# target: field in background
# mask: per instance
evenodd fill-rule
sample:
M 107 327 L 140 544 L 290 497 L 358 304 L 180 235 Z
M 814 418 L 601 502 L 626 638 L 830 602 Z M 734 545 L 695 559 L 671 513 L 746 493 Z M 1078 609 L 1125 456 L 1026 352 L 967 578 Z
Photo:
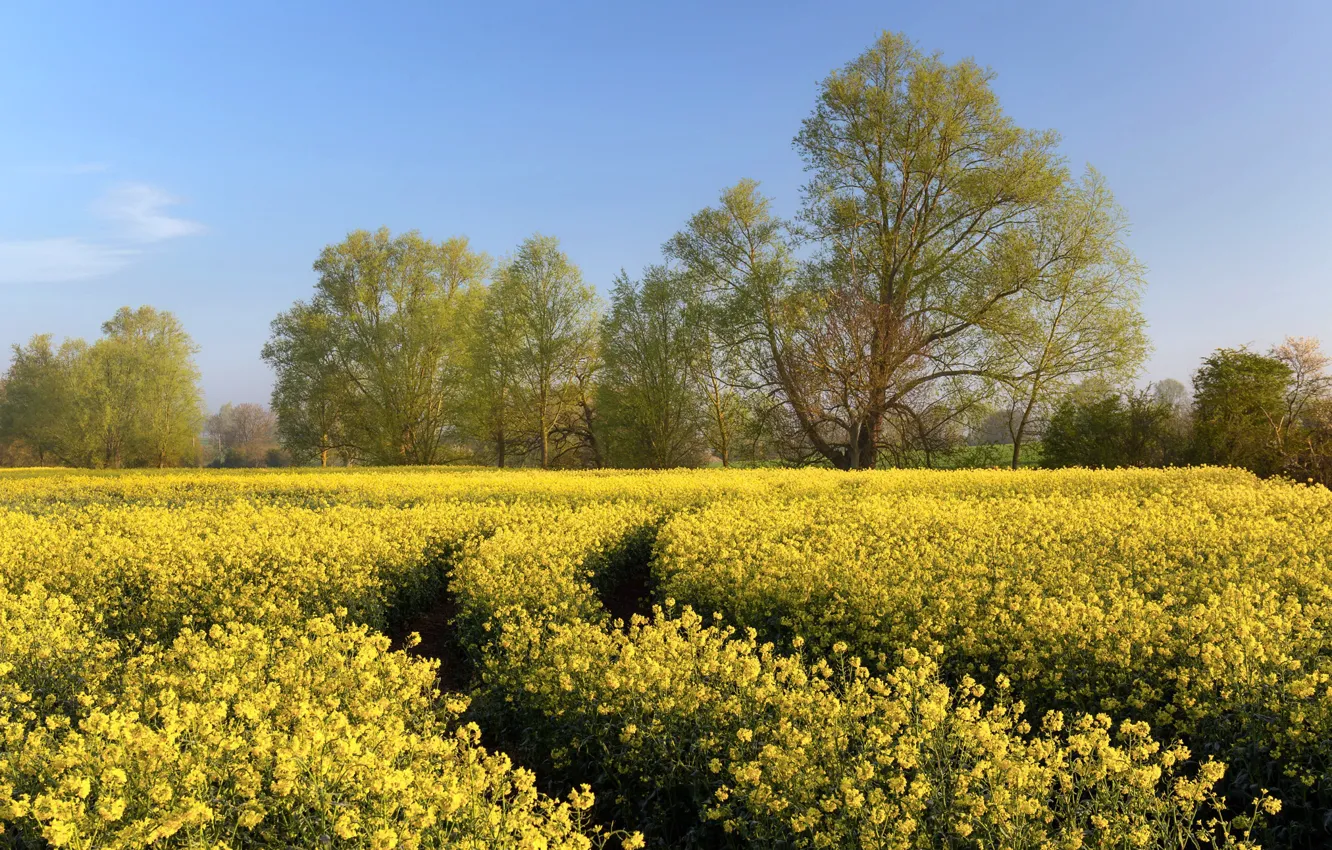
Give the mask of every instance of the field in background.
M 1332 492 L 1216 469 L 1096 472 L 737 470 L 569 473 L 356 469 L 331 471 L 83 473 L 43 470 L 0 473 L 0 844 L 67 846 L 637 847 L 1172 847 L 1259 840 L 1267 847 L 1322 846 L 1332 805 L 1332 661 L 1327 634 L 1332 607 Z

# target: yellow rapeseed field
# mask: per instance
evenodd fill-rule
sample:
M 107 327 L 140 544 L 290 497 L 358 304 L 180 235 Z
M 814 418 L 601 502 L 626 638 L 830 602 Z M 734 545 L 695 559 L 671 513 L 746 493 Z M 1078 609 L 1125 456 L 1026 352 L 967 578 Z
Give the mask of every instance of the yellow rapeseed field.
M 0 474 L 0 843 L 21 847 L 747 847 L 996 848 L 1319 846 L 1332 801 L 1332 662 L 1326 628 L 1332 607 L 1332 492 L 1226 470 L 840 473 L 823 470 L 561 473 L 412 470 L 88 473 L 26 470 Z M 444 628 L 431 651 L 455 653 L 448 678 L 404 636 L 421 622 Z M 631 589 L 652 596 L 630 618 Z

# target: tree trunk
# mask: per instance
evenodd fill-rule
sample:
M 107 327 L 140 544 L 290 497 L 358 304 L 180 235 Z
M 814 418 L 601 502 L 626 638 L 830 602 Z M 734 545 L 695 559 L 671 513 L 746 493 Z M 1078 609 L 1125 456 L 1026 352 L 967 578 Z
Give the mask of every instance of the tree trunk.
M 1011 414 L 1010 418 L 1010 432 L 1013 439 L 1013 452 L 1011 468 L 1016 471 L 1019 467 L 1021 446 L 1025 433 L 1025 429 L 1031 415 L 1039 388 L 1038 384 L 1033 382 L 1032 391 L 1016 429 L 1011 429 Z
M 497 433 L 497 437 L 496 441 L 497 447 L 497 468 L 504 468 L 506 460 L 506 439 L 502 427 Z
M 859 451 L 860 459 L 859 469 L 871 470 L 877 468 L 877 438 L 879 419 L 876 415 L 869 426 L 862 426 L 860 437 L 861 443 Z
M 551 426 L 548 417 L 548 403 L 551 389 L 547 378 L 543 372 L 537 401 L 539 406 L 539 423 L 541 431 L 541 467 L 544 470 L 549 468 L 549 438 Z
M 868 421 L 859 422 L 849 436 L 843 463 L 837 465 L 842 469 L 847 471 L 875 469 L 877 460 L 877 436 L 881 420 L 881 416 L 872 413 L 868 415 Z

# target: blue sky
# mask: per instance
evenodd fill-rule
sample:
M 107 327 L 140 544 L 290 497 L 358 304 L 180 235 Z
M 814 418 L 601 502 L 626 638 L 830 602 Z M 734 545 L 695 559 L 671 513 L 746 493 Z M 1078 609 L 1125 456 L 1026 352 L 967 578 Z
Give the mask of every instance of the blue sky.
M 722 188 L 743 177 L 758 178 L 784 215 L 795 213 L 804 174 L 789 141 L 814 104 L 818 80 L 862 51 L 884 29 L 905 32 L 925 48 L 989 65 L 1006 110 L 1023 126 L 1058 129 L 1070 164 L 1101 169 L 1133 223 L 1130 244 L 1149 268 L 1146 308 L 1156 349 L 1143 379 L 1188 378 L 1202 356 L 1219 345 L 1267 346 L 1288 334 L 1319 336 L 1332 348 L 1332 61 L 1332 3 L 1158 3 L 703 3 L 141 4 L 10 2 L 0 6 L 0 346 L 23 341 L 35 333 L 92 337 L 118 306 L 147 303 L 176 313 L 196 340 L 208 403 L 266 401 L 272 377 L 258 356 L 273 315 L 311 292 L 318 249 L 357 228 L 417 229 L 433 239 L 466 234 L 477 248 L 500 257 L 533 231 L 556 234 L 589 280 L 605 293 L 615 272 L 658 260 L 660 244 Z

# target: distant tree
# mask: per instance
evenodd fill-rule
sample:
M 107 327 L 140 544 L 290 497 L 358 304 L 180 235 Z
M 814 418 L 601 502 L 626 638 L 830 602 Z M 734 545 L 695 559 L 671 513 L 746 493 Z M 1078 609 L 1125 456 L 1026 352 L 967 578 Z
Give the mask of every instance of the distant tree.
M 275 415 L 260 405 L 249 403 L 234 405 L 227 403 L 222 406 L 217 413 L 208 420 L 205 431 L 206 435 L 214 440 L 219 450 L 219 460 L 223 465 L 248 467 L 266 465 L 271 451 L 277 448 L 277 423 Z
M 1182 461 L 1182 447 L 1177 436 L 1179 412 L 1152 387 L 1140 391 L 1120 392 L 1110 388 L 1104 381 L 1092 380 L 1066 395 L 1051 415 L 1042 440 L 1041 464 L 1052 468 L 1074 466 L 1101 468 L 1160 466 Z
M 1332 375 L 1329 371 L 1329 358 L 1322 352 L 1317 339 L 1306 337 L 1287 337 L 1280 345 L 1273 347 L 1269 355 L 1287 366 L 1289 377 L 1285 389 L 1282 409 L 1274 424 L 1278 444 L 1284 452 L 1289 441 L 1296 440 L 1310 407 L 1332 394 Z
M 313 267 L 319 276 L 314 297 L 276 318 L 262 356 L 276 371 L 273 405 L 283 442 L 297 457 L 317 453 L 326 464 L 329 450 L 383 464 L 429 464 L 462 458 L 459 428 L 471 346 L 468 337 L 489 260 L 471 250 L 463 237 L 434 243 L 413 232 L 395 237 L 383 228 L 374 234 L 356 230 L 341 243 L 326 247 Z
M 1139 306 L 1142 282 L 1140 265 L 1119 241 L 1127 224 L 1099 174 L 1090 170 L 1083 186 L 1063 190 L 1060 205 L 1042 221 L 1035 238 L 1050 244 L 1031 252 L 1035 256 L 1064 255 L 1066 259 L 1046 275 L 1034 275 L 1037 282 L 1024 294 L 1025 305 L 1010 328 L 999 325 L 1016 361 L 1010 371 L 1013 376 L 1004 382 L 1010 397 L 1009 441 L 1012 445 L 1011 467 L 1017 469 L 1023 444 L 1033 425 L 1077 382 L 1095 373 L 1117 379 L 1129 378 L 1140 366 L 1150 348 Z
M 560 431 L 572 432 L 571 421 L 583 415 L 579 399 L 585 399 L 586 376 L 595 371 L 597 334 L 596 296 L 583 281 L 580 272 L 559 247 L 557 238 L 535 235 L 524 242 L 513 257 L 498 269 L 489 296 L 490 309 L 501 312 L 510 324 L 512 350 L 503 356 L 512 360 L 514 400 L 525 428 L 532 436 L 542 469 L 550 467 L 559 455 L 582 447 L 572 441 L 561 448 L 556 445 Z
M 1191 406 L 1191 398 L 1189 390 L 1183 383 L 1175 379 L 1167 378 L 1155 383 L 1153 387 L 1153 394 L 1159 401 L 1168 406 L 1182 416 L 1188 416 Z
M 1014 409 L 1006 406 L 997 410 L 991 410 L 979 418 L 970 430 L 969 441 L 972 445 L 985 446 L 991 446 L 1010 443 L 1012 438 L 1010 433 L 1013 427 Z
M 7 375 L 4 404 L 0 406 L 0 428 L 6 440 L 22 442 L 39 462 L 91 467 L 162 466 L 198 463 L 197 435 L 203 418 L 198 370 L 193 358 L 198 349 L 173 314 L 146 306 L 136 309 L 122 308 L 102 326 L 104 336 L 91 345 L 79 339 L 67 340 L 54 350 L 49 335 L 36 336 L 26 347 L 16 347 Z
M 1242 348 L 1220 348 L 1206 358 L 1194 377 L 1194 444 L 1200 462 L 1245 467 L 1262 476 L 1276 474 L 1282 467 L 1280 424 L 1290 411 L 1288 394 L 1292 376 L 1292 367 L 1276 357 L 1262 355 Z
M 106 465 L 119 466 L 124 462 L 161 467 L 198 461 L 197 439 L 203 419 L 202 394 L 199 387 L 200 375 L 192 357 L 199 350 L 174 316 L 145 305 L 135 310 L 123 306 L 102 328 L 104 336 L 91 347 L 90 356 L 99 379 L 96 384 L 102 417 Z
M 698 317 L 690 315 L 692 292 L 687 278 L 660 265 L 647 268 L 641 281 L 633 281 L 622 272 L 617 279 L 611 296 L 610 309 L 601 324 L 601 348 L 604 364 L 598 395 L 598 405 L 608 437 L 608 455 L 612 465 L 657 468 L 699 465 L 704 451 L 703 431 L 709 416 L 698 378 L 706 351 Z
M 73 463 L 77 455 L 77 439 L 71 429 L 71 349 L 68 345 L 59 351 L 53 347 L 51 334 L 42 334 L 33 337 L 26 346 L 14 345 L 10 366 L 4 378 L 4 394 L 0 406 L 0 438 L 16 452 L 26 450 L 37 465 Z
M 1185 464 L 1190 462 L 1194 457 L 1192 427 L 1192 399 L 1188 387 L 1178 380 L 1167 378 L 1150 385 L 1150 397 L 1161 412 L 1163 420 L 1159 437 L 1164 462 L 1168 464 Z
M 1271 350 L 1271 356 L 1285 364 L 1290 370 L 1282 412 L 1275 424 L 1276 437 L 1285 472 L 1293 477 L 1313 480 L 1332 487 L 1332 363 L 1322 351 L 1318 339 L 1289 337 Z

